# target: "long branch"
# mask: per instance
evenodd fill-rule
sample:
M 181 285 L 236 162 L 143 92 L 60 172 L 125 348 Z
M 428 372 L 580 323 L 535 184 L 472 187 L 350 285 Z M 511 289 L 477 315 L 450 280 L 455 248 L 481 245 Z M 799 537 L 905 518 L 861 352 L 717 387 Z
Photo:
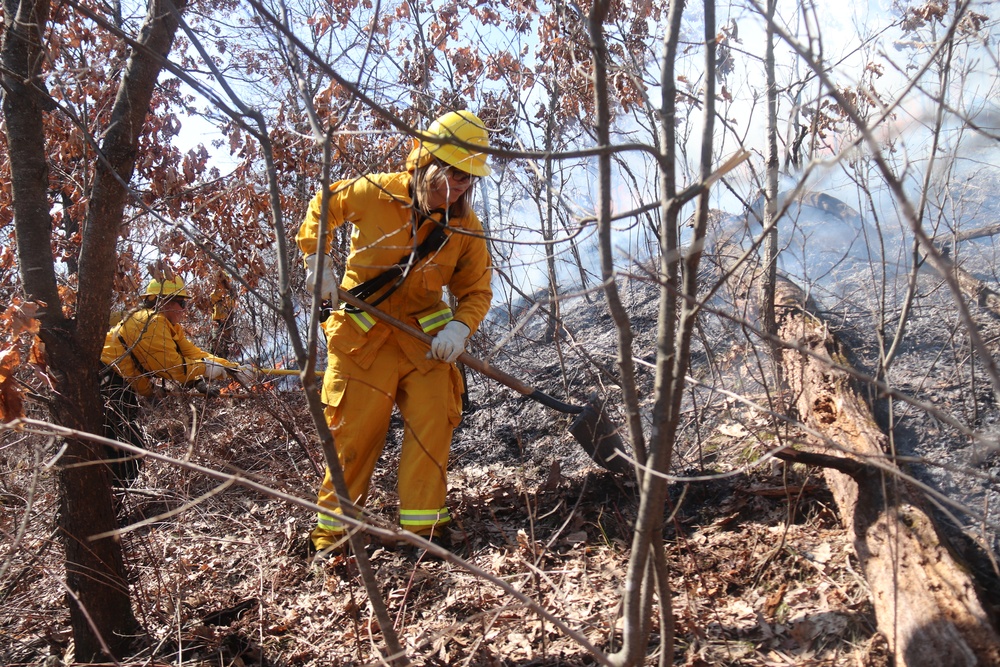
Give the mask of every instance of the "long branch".
M 323 509 L 315 503 L 272 488 L 249 477 L 221 472 L 189 461 L 179 459 L 93 434 L 79 431 L 36 419 L 23 418 L 0 424 L 0 431 L 27 432 L 48 436 L 88 440 L 98 444 L 110 446 L 133 454 L 179 467 L 224 482 L 228 481 L 297 507 L 315 512 Z M 599 663 L 613 667 L 600 650 L 589 641 L 584 634 L 570 627 L 546 608 L 522 592 L 515 586 L 504 579 L 479 568 L 441 547 L 409 531 L 385 528 L 362 522 L 345 515 L 343 519 L 346 524 L 379 538 L 406 542 L 425 549 L 441 559 L 446 560 L 493 584 L 551 623 L 585 650 L 591 653 Z

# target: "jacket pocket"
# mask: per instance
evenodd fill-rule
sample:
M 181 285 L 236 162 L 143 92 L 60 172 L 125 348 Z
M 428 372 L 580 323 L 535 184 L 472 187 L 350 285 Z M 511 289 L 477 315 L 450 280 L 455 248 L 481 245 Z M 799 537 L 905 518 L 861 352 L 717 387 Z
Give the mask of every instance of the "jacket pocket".
M 419 268 L 420 276 L 420 283 L 424 289 L 433 294 L 440 294 L 442 288 L 449 283 L 454 272 L 457 258 L 451 257 L 447 254 L 443 252 L 438 254 Z
M 341 374 L 328 370 L 324 374 L 321 399 L 324 404 L 334 408 L 339 406 L 347 389 L 349 378 Z M 331 428 L 336 425 L 330 424 Z
M 384 344 L 391 333 L 389 325 L 382 323 L 376 323 L 370 331 L 364 333 L 345 311 L 341 310 L 335 312 L 323 326 L 328 338 L 328 346 L 335 349 L 341 353 L 350 356 L 352 360 L 364 369 L 369 368 L 373 362 L 378 351 Z

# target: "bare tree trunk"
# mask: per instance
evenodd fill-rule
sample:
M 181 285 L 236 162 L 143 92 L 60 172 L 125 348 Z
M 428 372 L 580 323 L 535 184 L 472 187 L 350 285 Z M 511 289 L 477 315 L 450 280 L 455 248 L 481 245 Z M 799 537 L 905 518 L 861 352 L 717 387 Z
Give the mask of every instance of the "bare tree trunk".
M 51 100 L 34 83 L 41 67 L 48 2 L 8 1 L 5 9 L 6 31 L 2 50 L 5 117 L 11 156 L 15 222 L 21 276 L 27 299 L 45 303 L 40 315 L 49 369 L 55 385 L 50 407 L 53 420 L 74 430 L 102 433 L 102 410 L 97 379 L 99 353 L 107 324 L 115 269 L 115 247 L 127 198 L 126 186 L 134 170 L 138 137 L 146 117 L 163 56 L 169 51 L 178 22 L 170 6 L 155 0 L 150 5 L 140 37 L 126 67 L 102 146 L 80 253 L 76 319 L 65 319 L 55 279 L 55 265 L 51 247 L 52 223 L 49 210 L 43 107 L 51 108 Z M 66 550 L 67 587 L 77 660 L 89 661 L 106 654 L 122 657 L 138 628 L 131 606 L 120 543 L 110 538 L 91 541 L 89 535 L 114 531 L 116 520 L 107 467 L 97 464 L 105 450 L 84 440 L 67 440 L 60 462 L 60 526 Z
M 550 158 L 544 161 L 544 181 L 540 186 L 545 190 L 545 207 L 540 217 L 546 257 L 546 265 L 548 277 L 548 293 L 550 304 L 548 311 L 544 342 L 548 344 L 556 340 L 556 336 L 559 324 L 559 315 L 558 286 L 555 261 L 554 234 L 555 203 L 553 199 L 553 162 Z M 551 154 L 553 149 L 553 140 L 556 133 L 554 126 L 554 112 L 558 101 L 559 91 L 557 83 L 555 89 L 550 92 L 549 114 L 546 120 L 545 145 L 546 154 Z
M 977 588 L 969 574 L 943 544 L 932 519 L 921 508 L 920 497 L 885 458 L 887 451 L 886 437 L 878 427 L 852 375 L 836 367 L 847 365 L 845 350 L 816 315 L 807 311 L 804 293 L 792 283 L 781 279 L 777 284 L 776 305 L 778 335 L 785 346 L 780 358 L 795 406 L 804 423 L 825 438 L 819 447 L 826 454 L 849 457 L 840 468 L 826 467 L 824 474 L 838 504 L 845 527 L 851 532 L 862 572 L 870 586 L 879 629 L 887 637 L 899 667 L 954 667 L 1000 664 L 1000 637 L 979 598 Z
M 615 322 L 618 336 L 618 361 L 626 407 L 629 412 L 629 433 L 633 451 L 641 464 L 647 462 L 639 414 L 632 359 L 632 329 L 615 284 L 611 236 L 611 210 L 610 101 L 607 74 L 609 56 L 602 27 L 610 5 L 609 0 L 594 0 L 589 17 L 589 31 L 591 41 L 595 103 L 597 114 L 595 128 L 598 144 L 603 150 L 598 159 L 597 223 L 602 276 L 609 309 Z M 652 599 L 649 563 L 650 544 L 659 533 L 659 523 L 655 517 L 657 506 L 662 514 L 663 502 L 658 503 L 643 486 L 627 575 L 623 605 L 623 644 L 621 650 L 608 657 L 615 666 L 624 667 L 641 663 L 651 627 L 649 612 Z
M 777 148 L 777 90 L 775 72 L 774 33 L 773 24 L 776 7 L 776 0 L 767 0 L 767 20 L 765 64 L 767 87 L 767 146 L 765 207 L 762 223 L 766 233 L 763 245 L 764 255 L 763 259 L 764 269 L 761 290 L 762 319 L 764 330 L 771 335 L 775 333 L 774 293 L 776 277 L 776 265 L 778 250 L 777 210 L 778 206 L 778 176 L 779 162 Z
M 265 159 L 272 224 L 277 239 L 281 314 L 288 330 L 298 365 L 302 369 L 303 389 L 309 410 L 320 439 L 326 465 L 345 516 L 355 520 L 360 513 L 350 496 L 339 460 L 333 436 L 327 424 L 319 394 L 305 379 L 312 377 L 316 364 L 317 347 L 320 339 L 318 318 L 321 299 L 318 289 L 313 293 L 306 343 L 304 347 L 297 323 L 289 279 L 288 254 L 283 234 L 285 228 L 273 148 L 264 118 L 258 111 L 247 108 L 219 71 L 212 69 L 217 81 L 226 89 L 235 105 L 255 122 L 255 131 Z M 410 665 L 409 658 L 397 635 L 359 532 L 352 529 L 347 535 L 389 654 L 384 661 L 391 665 Z M 328 206 L 332 150 L 331 137 L 333 126 L 325 130 L 309 98 L 303 98 L 314 136 L 322 144 L 323 158 L 321 216 L 317 238 L 325 239 L 328 223 Z M 274 26 L 282 29 L 286 27 L 271 17 Z M 299 78 L 300 74 L 297 66 L 293 68 Z
M 674 632 L 669 588 L 662 553 L 662 526 L 667 487 L 664 475 L 670 469 L 693 333 L 698 311 L 698 272 L 708 221 L 707 187 L 691 189 L 698 195 L 693 238 L 687 252 L 681 253 L 677 225 L 679 210 L 686 200 L 675 191 L 674 154 L 677 144 L 674 126 L 676 107 L 674 64 L 684 6 L 683 0 L 671 3 L 662 69 L 661 144 L 661 197 L 663 204 L 660 234 L 660 308 L 658 318 L 655 395 L 648 448 L 632 430 L 636 457 L 645 467 L 638 470 L 641 492 L 623 605 L 623 647 L 611 657 L 615 665 L 640 665 L 652 622 L 650 613 L 654 586 L 659 594 L 661 633 L 660 665 L 672 664 Z M 705 49 L 704 112 L 700 156 L 700 184 L 710 183 L 713 148 L 715 81 L 715 30 L 714 1 L 705 2 Z M 594 50 L 595 96 L 599 111 L 598 138 L 602 147 L 610 141 L 600 110 L 607 105 L 606 54 L 601 21 L 607 8 L 596 1 L 590 17 L 590 32 Z M 597 224 L 607 226 L 610 215 L 608 203 L 610 159 L 602 155 L 601 171 L 602 205 Z M 619 335 L 619 355 L 623 357 L 631 344 L 630 329 L 616 318 Z M 607 282 L 611 239 L 602 238 L 602 264 Z M 633 369 L 621 364 L 623 381 Z

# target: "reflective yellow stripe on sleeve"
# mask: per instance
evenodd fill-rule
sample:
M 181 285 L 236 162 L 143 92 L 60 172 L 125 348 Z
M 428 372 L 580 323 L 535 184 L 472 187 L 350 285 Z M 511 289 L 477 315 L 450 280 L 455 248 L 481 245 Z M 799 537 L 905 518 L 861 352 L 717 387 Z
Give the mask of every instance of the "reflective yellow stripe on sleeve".
M 425 333 L 429 333 L 433 330 L 442 326 L 453 319 L 453 315 L 451 310 L 447 308 L 442 310 L 432 313 L 418 319 L 418 322 Z

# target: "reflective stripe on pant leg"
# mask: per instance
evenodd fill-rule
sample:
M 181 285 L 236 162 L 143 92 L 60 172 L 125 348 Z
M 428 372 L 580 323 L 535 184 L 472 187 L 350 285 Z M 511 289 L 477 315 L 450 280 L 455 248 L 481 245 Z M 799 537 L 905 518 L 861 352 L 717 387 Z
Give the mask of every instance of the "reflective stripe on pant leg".
M 450 513 L 447 507 L 431 510 L 422 510 L 412 509 L 408 510 L 400 509 L 400 525 L 405 529 L 411 532 L 422 534 L 427 534 L 432 532 L 436 533 L 439 531 L 433 530 L 438 526 L 443 526 L 451 521 Z
M 344 526 L 334 515 L 341 513 L 339 502 L 333 487 L 330 471 L 326 469 L 323 481 L 320 488 L 317 504 L 326 509 L 327 512 L 317 512 L 317 533 L 330 534 L 342 534 L 345 530 Z
M 360 507 L 364 504 L 374 467 L 383 449 L 391 415 L 398 376 L 397 372 L 399 351 L 395 346 L 385 345 L 370 368 L 362 369 L 347 356 L 331 351 L 327 373 L 334 375 L 325 379 L 324 389 L 331 404 L 326 406 L 324 414 L 331 431 L 350 498 Z M 316 503 L 328 511 L 318 512 L 316 529 L 313 533 L 315 544 L 318 537 L 341 533 L 347 528 L 337 518 L 342 512 L 330 475 L 327 471 Z
M 453 364 L 438 363 L 428 373 L 422 374 L 411 366 L 401 365 L 401 377 L 396 400 L 405 426 L 398 473 L 401 525 L 414 532 L 428 532 L 433 526 L 447 523 L 451 519 L 445 504 L 447 488 L 446 472 L 453 431 L 461 416 L 460 388 L 456 387 L 456 381 L 461 378 Z

